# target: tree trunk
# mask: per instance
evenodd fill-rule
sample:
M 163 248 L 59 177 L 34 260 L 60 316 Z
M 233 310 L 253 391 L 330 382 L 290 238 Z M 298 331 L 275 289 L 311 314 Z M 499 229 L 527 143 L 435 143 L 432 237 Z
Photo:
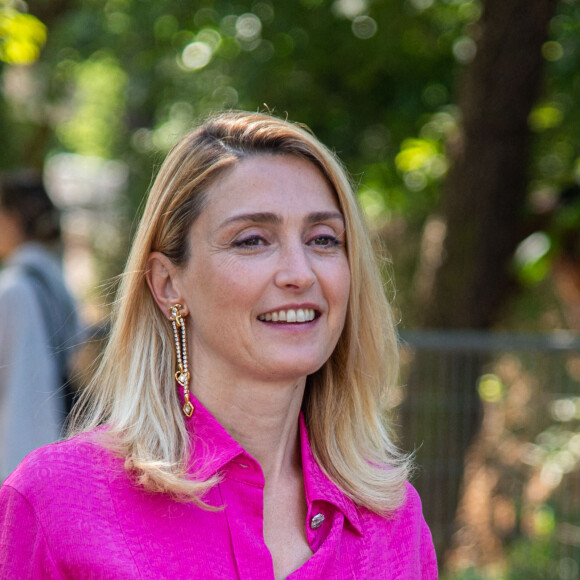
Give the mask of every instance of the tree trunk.
M 547 27 L 556 7 L 556 0 L 484 0 L 482 18 L 476 31 L 477 54 L 466 70 L 460 86 L 459 102 L 462 115 L 461 137 L 450 149 L 452 165 L 443 193 L 440 214 L 446 226 L 441 263 L 435 275 L 430 298 L 425 305 L 422 325 L 429 328 L 484 329 L 493 325 L 516 286 L 510 271 L 510 263 L 515 249 L 523 236 L 520 225 L 526 199 L 530 141 L 528 117 L 541 87 L 543 67 L 541 48 L 547 37 Z M 418 457 L 421 468 L 417 486 L 424 499 L 426 518 L 441 530 L 434 538 L 441 559 L 450 542 L 461 481 L 461 469 L 453 470 L 450 466 L 463 464 L 468 447 L 480 425 L 480 402 L 475 386 L 484 361 L 471 353 L 451 357 L 441 364 L 455 365 L 458 372 L 463 372 L 460 389 L 454 389 L 456 381 L 441 381 L 435 404 L 446 409 L 433 411 L 430 378 L 420 370 L 425 357 L 418 353 L 414 362 L 415 367 L 408 384 L 408 398 L 402 410 L 406 445 L 411 448 L 422 444 Z M 446 507 L 442 514 L 440 497 L 430 497 L 435 489 L 444 490 Z M 423 433 L 417 438 L 417 425 L 424 426 Z M 441 441 L 454 441 L 453 445 L 441 445 Z
M 521 219 L 526 199 L 530 136 L 528 117 L 540 90 L 543 67 L 541 47 L 547 38 L 547 27 L 556 5 L 555 0 L 486 0 L 481 24 L 478 33 L 476 58 L 466 70 L 459 97 L 462 119 L 462 137 L 452 153 L 452 167 L 443 191 L 442 213 L 447 226 L 443 260 L 435 278 L 432 300 L 427 306 L 423 326 L 434 328 L 488 328 L 495 322 L 513 286 L 509 263 L 517 245 L 521 240 Z

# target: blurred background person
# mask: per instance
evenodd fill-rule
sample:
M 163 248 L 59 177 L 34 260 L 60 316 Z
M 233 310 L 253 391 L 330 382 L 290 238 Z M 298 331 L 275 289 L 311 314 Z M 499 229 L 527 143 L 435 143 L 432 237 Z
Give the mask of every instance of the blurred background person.
M 62 247 L 60 220 L 60 213 L 47 194 L 39 174 L 29 171 L 0 174 L 0 261 L 3 267 L 0 273 L 0 480 L 4 480 L 28 452 L 40 446 L 59 439 L 65 418 L 72 404 L 73 392 L 70 382 L 71 357 L 80 339 L 79 324 L 75 303 L 65 284 L 60 259 Z

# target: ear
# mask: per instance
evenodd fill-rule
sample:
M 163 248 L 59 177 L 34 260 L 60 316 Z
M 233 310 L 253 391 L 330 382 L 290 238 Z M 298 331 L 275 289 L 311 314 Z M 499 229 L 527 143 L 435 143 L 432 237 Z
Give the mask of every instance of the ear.
M 182 305 L 181 313 L 185 316 L 188 312 L 188 308 L 184 301 L 183 295 L 180 290 L 180 282 L 179 269 L 173 264 L 169 258 L 160 252 L 152 252 L 149 257 L 146 275 L 147 282 L 154 298 L 157 304 L 165 316 L 169 318 L 169 308 L 177 303 Z

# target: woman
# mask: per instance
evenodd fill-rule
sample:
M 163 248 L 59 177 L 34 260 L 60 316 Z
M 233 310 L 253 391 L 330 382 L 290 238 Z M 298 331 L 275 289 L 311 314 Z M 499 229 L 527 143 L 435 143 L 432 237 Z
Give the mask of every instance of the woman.
M 60 234 L 59 213 L 49 198 L 39 176 L 29 170 L 0 175 L 0 261 L 4 266 L 0 279 L 0 481 L 4 480 L 31 450 L 60 439 L 62 425 L 70 406 L 72 391 L 68 389 L 68 374 L 73 347 L 81 341 L 74 302 L 65 285 L 59 258 Z
M 0 509 L 3 514 L 1 555 L 4 578 L 18 569 L 35 578 L 436 578 L 435 556 L 416 492 L 406 483 L 409 462 L 394 447 L 383 417 L 386 389 L 397 377 L 397 354 L 394 327 L 368 237 L 348 180 L 334 156 L 303 128 L 262 114 L 229 113 L 213 118 L 181 140 L 163 163 L 150 194 L 119 291 L 111 337 L 97 374 L 78 413 L 84 417 L 73 438 L 31 454 L 1 490 Z

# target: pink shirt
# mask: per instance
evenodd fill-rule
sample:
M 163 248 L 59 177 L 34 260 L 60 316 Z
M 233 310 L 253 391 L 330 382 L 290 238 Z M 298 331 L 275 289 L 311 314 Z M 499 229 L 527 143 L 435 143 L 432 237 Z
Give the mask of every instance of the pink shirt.
M 264 480 L 260 466 L 198 402 L 190 424 L 197 436 L 194 462 L 202 466 L 205 477 L 220 472 L 224 479 L 207 493 L 204 501 L 215 506 L 226 505 L 224 510 L 210 512 L 190 504 L 176 502 L 165 495 L 149 493 L 131 483 L 123 469 L 123 460 L 112 455 L 85 435 L 38 449 L 29 455 L 6 481 L 0 491 L 0 579 L 156 579 L 233 579 L 270 580 L 274 578 L 271 556 L 264 542 L 262 517 Z M 287 578 L 294 579 L 437 579 L 437 566 L 430 533 L 422 515 L 420 501 L 415 490 L 409 484 L 405 504 L 390 518 L 384 518 L 356 505 L 327 478 L 313 458 L 302 418 L 300 424 L 302 458 L 307 507 L 306 536 L 314 555 Z

